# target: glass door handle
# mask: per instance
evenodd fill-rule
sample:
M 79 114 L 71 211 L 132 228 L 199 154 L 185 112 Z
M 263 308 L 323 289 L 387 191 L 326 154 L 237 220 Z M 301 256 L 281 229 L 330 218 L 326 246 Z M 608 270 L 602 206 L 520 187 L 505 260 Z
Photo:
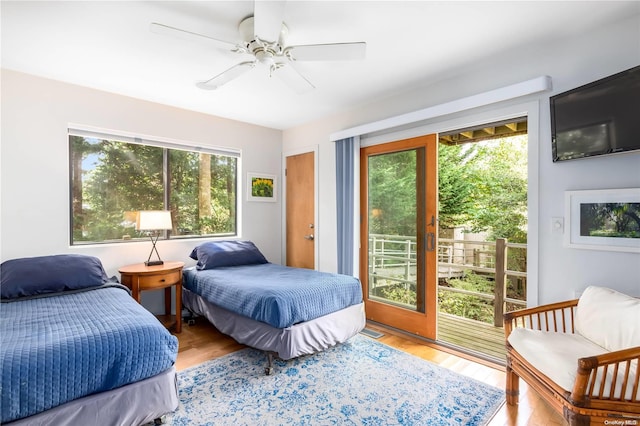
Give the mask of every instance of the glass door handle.
M 430 232 L 425 235 L 425 250 L 429 252 L 434 251 L 435 249 L 435 234 L 431 232 Z

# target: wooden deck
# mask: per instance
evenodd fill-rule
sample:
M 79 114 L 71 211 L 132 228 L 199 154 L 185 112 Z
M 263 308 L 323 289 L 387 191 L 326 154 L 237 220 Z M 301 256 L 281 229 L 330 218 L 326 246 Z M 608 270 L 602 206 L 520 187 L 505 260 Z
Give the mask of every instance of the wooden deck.
M 438 313 L 438 341 L 453 345 L 476 352 L 483 354 L 504 363 L 505 359 L 505 344 L 504 329 L 493 325 L 444 313 Z

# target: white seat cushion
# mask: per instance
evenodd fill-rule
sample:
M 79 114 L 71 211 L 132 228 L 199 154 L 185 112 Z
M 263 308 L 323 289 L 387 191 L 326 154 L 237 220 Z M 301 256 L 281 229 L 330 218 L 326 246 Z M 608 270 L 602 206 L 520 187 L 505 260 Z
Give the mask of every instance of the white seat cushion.
M 579 358 L 599 355 L 609 351 L 576 334 L 570 334 L 533 330 L 521 328 L 516 328 L 510 334 L 508 340 L 512 347 L 537 369 L 567 391 L 572 391 L 577 372 L 577 362 Z
M 604 287 L 589 286 L 583 293 L 579 300 L 575 318 L 575 328 L 577 333 L 610 351 L 615 351 L 640 346 L 640 299 L 635 298 Z
M 576 378 L 579 358 L 599 355 L 609 352 L 604 348 L 577 334 L 571 334 L 533 330 L 521 328 L 516 328 L 511 333 L 508 339 L 510 345 L 538 370 L 565 390 L 571 392 Z M 630 399 L 633 392 L 633 378 L 638 367 L 637 362 L 633 361 L 630 366 L 629 376 L 630 380 L 625 390 L 625 397 Z M 619 399 L 622 389 L 622 385 L 624 381 L 625 367 L 621 365 L 617 373 L 614 396 Z M 608 369 L 605 381 L 605 389 L 604 396 L 609 398 L 609 391 L 613 378 L 613 369 Z M 599 374 L 594 387 L 596 394 L 599 390 L 601 381 L 601 374 Z M 640 398 L 640 388 L 636 393 L 636 398 Z

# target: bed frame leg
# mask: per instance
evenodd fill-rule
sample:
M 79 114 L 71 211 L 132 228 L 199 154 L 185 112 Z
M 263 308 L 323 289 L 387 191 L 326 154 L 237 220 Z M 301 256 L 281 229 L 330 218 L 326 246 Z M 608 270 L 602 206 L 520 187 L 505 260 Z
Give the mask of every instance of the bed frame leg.
M 187 308 L 188 314 L 183 316 L 183 322 L 185 322 L 190 326 L 191 326 L 195 325 L 197 316 L 194 312 Z
M 266 368 L 265 366 L 265 374 L 267 375 L 271 375 L 273 372 L 273 358 L 274 360 L 273 353 L 271 352 L 267 352 L 267 360 L 268 364 Z
M 166 422 L 166 415 L 164 415 L 160 417 L 155 419 L 154 420 L 153 424 L 155 425 L 159 425 L 167 423 Z

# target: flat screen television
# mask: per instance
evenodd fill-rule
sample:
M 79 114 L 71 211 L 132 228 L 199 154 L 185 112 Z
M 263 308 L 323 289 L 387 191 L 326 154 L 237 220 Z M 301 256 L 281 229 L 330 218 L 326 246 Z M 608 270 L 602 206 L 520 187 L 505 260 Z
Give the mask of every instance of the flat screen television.
M 550 97 L 552 144 L 553 162 L 617 153 L 640 150 L 640 65 L 630 69 L 554 96 Z

